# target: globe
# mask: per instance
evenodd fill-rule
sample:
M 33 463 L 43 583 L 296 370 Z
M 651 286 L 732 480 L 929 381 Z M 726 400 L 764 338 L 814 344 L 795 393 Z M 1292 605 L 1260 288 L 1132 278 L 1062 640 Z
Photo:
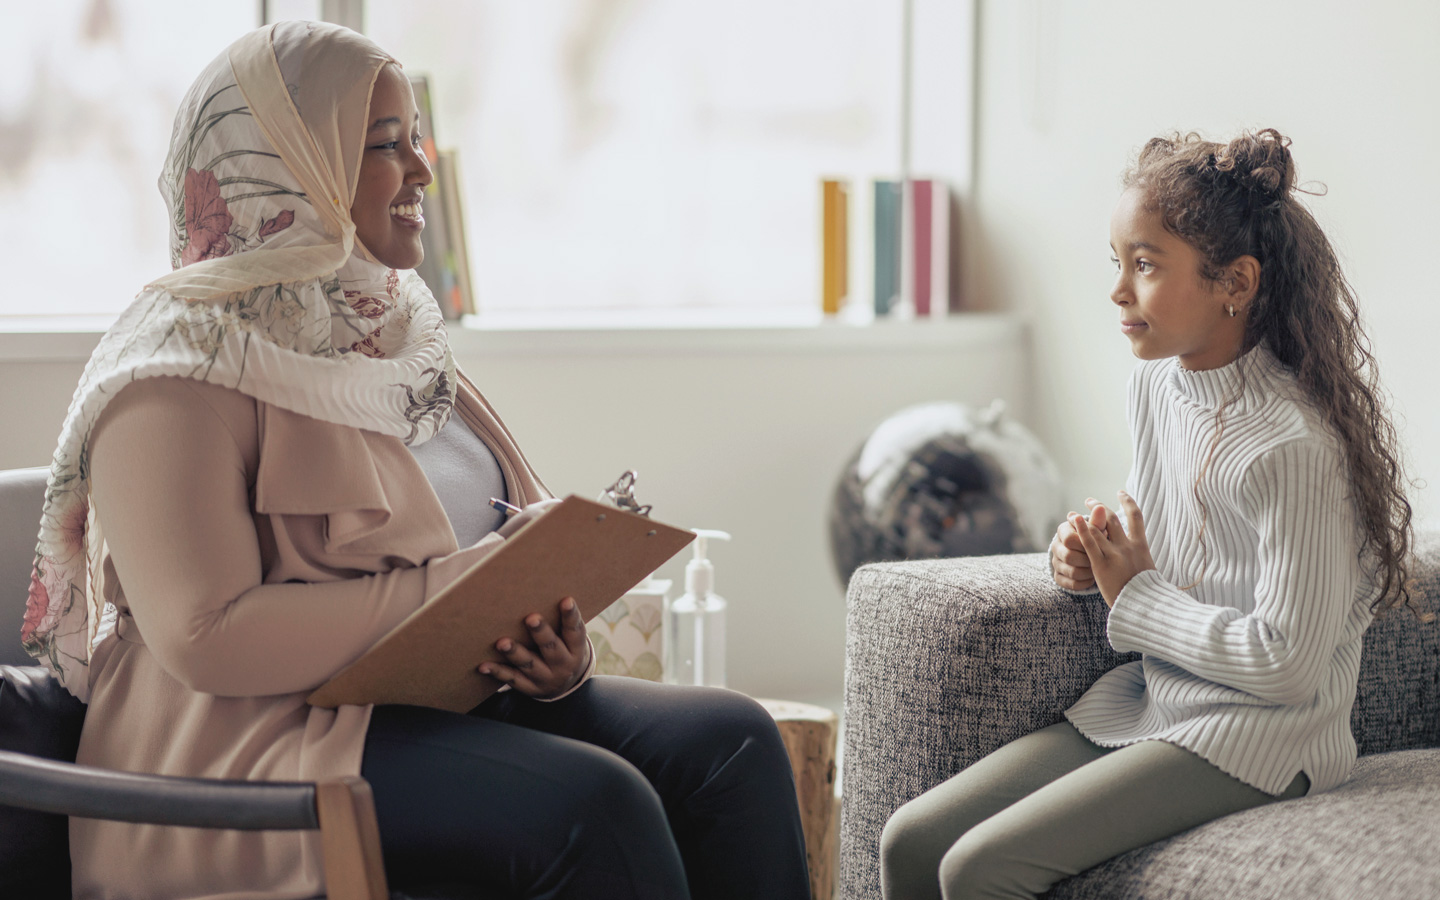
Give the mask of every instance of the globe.
M 837 573 L 844 584 L 859 566 L 871 562 L 1028 552 L 1046 548 L 1064 513 L 1058 468 L 1032 433 L 1006 415 L 1004 403 L 998 400 L 982 411 L 951 401 L 909 407 L 883 421 L 851 457 L 835 489 L 829 514 L 830 545 Z

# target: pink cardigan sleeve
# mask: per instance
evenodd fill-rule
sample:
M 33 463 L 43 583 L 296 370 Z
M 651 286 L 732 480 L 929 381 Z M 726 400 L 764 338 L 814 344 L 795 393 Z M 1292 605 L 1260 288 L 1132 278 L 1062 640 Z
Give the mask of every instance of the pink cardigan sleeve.
M 90 438 L 91 494 L 127 604 L 147 647 L 172 677 L 193 690 L 225 696 L 260 696 L 312 690 L 362 653 L 448 583 L 503 542 L 498 534 L 417 567 L 331 582 L 262 584 L 261 552 L 250 505 L 244 451 L 221 415 L 182 379 L 152 378 L 127 386 L 107 406 Z

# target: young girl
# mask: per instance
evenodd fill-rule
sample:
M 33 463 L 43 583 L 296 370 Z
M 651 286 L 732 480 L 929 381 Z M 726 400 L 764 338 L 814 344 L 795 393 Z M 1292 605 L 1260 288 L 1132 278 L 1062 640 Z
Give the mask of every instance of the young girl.
M 1050 550 L 1054 581 L 1073 593 L 1098 591 L 1109 608 L 1108 637 L 1115 650 L 1144 656 L 1103 675 L 1056 724 L 1012 742 L 896 811 L 881 837 L 882 882 L 885 898 L 1035 897 L 1053 884 L 1121 853 L 1240 810 L 1335 787 L 1347 779 L 1357 751 L 1349 726 L 1364 632 L 1374 614 L 1410 600 L 1407 587 L 1410 520 L 1393 428 L 1386 417 L 1353 296 L 1327 238 L 1297 197 L 1288 139 L 1269 129 L 1219 145 L 1191 135 L 1151 139 L 1127 176 L 1111 224 L 1111 247 L 1119 273 L 1110 297 L 1139 364 L 1130 382 L 1128 407 L 1135 461 L 1117 516 L 1095 500 L 1059 528 Z

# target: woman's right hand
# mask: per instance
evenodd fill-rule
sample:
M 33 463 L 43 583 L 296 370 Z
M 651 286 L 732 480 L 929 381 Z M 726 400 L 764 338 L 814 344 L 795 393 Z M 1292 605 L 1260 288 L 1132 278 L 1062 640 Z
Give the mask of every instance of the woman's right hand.
M 562 501 L 555 498 L 534 502 L 526 506 L 519 512 L 508 517 L 496 531 L 500 536 L 507 539 L 525 525 L 541 516 L 552 508 L 559 505 Z
M 1084 549 L 1080 538 L 1069 521 L 1072 511 L 1057 529 L 1056 536 L 1050 547 L 1052 576 L 1057 585 L 1067 590 L 1082 592 L 1092 590 L 1096 585 L 1090 560 Z M 1107 525 L 1107 510 L 1093 499 L 1087 499 L 1086 503 L 1090 510 L 1089 520 L 1092 525 L 1103 532 Z

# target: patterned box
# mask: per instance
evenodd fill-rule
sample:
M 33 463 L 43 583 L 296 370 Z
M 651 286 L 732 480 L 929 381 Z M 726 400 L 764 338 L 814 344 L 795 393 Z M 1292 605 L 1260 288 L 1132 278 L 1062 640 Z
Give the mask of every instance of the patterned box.
M 624 675 L 660 682 L 664 676 L 662 624 L 665 611 L 665 600 L 672 582 L 651 577 L 642 582 L 589 622 L 587 626 L 596 655 L 596 670 L 598 674 Z

